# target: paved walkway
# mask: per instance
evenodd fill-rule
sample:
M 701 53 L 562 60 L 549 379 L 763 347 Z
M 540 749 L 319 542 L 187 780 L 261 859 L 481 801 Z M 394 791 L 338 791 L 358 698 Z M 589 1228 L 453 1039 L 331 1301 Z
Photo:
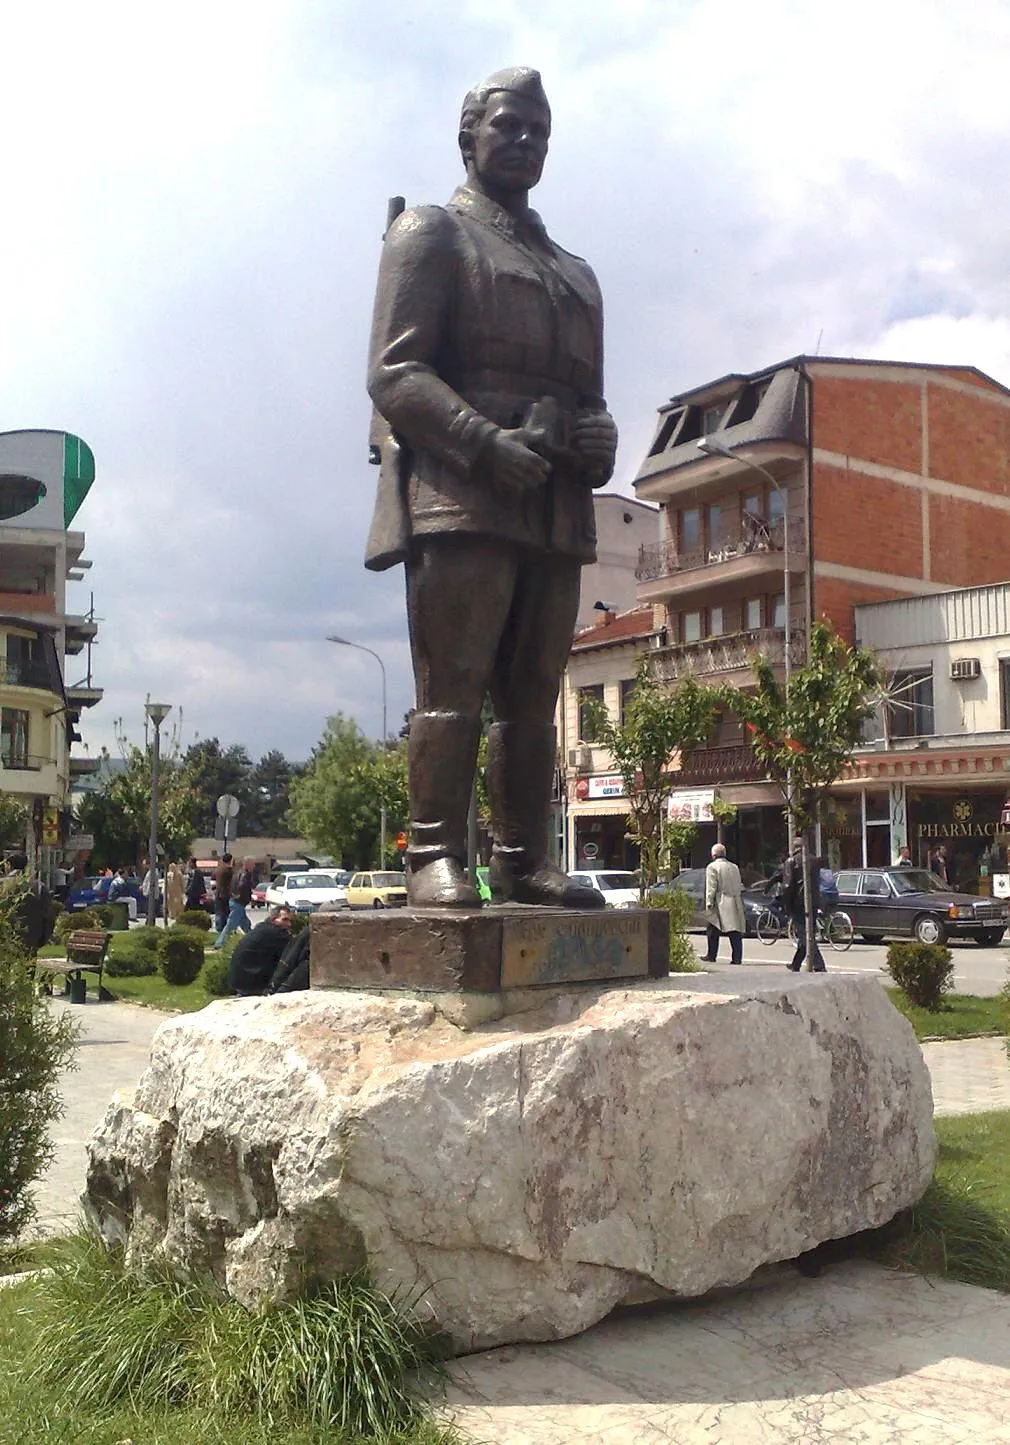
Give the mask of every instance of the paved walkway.
M 788 1442 L 885 1442 L 890 1445 L 1010 1444 L 1010 1297 L 966 1286 L 897 1275 L 863 1261 L 851 1261 L 828 1268 L 817 1280 L 802 1278 L 789 1266 L 776 1267 L 758 1283 L 702 1302 L 655 1306 L 617 1315 L 572 1341 L 491 1351 L 456 1363 L 448 1407 L 468 1436 L 490 1445 L 766 1445 Z M 72 1228 L 84 1182 L 87 1140 L 115 1091 L 132 1088 L 146 1063 L 150 1038 L 165 1015 L 128 1004 L 89 1004 L 74 1008 L 57 1000 L 82 1022 L 78 1069 L 64 1078 L 67 1112 L 55 1129 L 56 1160 L 37 1191 L 40 1234 Z M 1002 1039 L 924 1044 L 938 1115 L 1010 1108 L 1010 1065 Z

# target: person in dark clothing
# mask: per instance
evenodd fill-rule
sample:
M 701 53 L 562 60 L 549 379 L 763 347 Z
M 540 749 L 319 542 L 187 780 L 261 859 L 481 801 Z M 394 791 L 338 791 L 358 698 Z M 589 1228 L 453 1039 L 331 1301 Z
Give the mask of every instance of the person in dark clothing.
M 206 882 L 205 877 L 195 858 L 190 858 L 185 895 L 185 906 L 187 910 L 199 910 L 202 906 L 202 900 L 206 890 Z
M 25 888 L 17 904 L 14 915 L 16 927 L 26 948 L 34 955 L 39 947 L 45 944 L 52 935 L 54 921 L 50 892 L 41 881 L 30 879 L 27 874 L 27 857 L 23 853 L 10 857 L 9 864 L 12 873 L 22 875 Z
M 285 949 L 290 941 L 291 913 L 289 909 L 282 907 L 275 910 L 270 917 L 242 937 L 231 956 L 228 971 L 228 986 L 240 997 L 260 995 L 266 993 Z
M 802 842 L 797 838 L 791 857 L 784 863 L 782 871 L 782 898 L 785 909 L 795 929 L 796 937 L 796 949 L 792 960 L 788 966 L 792 971 L 799 971 L 806 958 L 807 950 L 805 901 L 804 894 Z M 815 861 L 809 872 L 810 902 L 815 919 L 819 906 L 819 870 Z M 825 971 L 825 965 L 815 938 L 813 946 L 812 971 Z
M 229 910 L 233 876 L 232 855 L 226 852 L 215 872 L 215 921 L 216 933 L 220 935 L 227 921 Z
M 283 993 L 307 989 L 310 982 L 309 974 L 310 954 L 310 929 L 306 928 L 290 939 L 282 955 L 269 985 L 268 992 L 272 994 Z

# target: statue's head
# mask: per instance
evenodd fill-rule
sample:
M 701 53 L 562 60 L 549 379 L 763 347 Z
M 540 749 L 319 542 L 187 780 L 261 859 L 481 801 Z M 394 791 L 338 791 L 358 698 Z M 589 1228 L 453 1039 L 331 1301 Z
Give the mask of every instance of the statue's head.
M 529 190 L 540 179 L 548 148 L 551 120 L 550 110 L 539 72 L 526 66 L 497 71 L 467 93 L 462 106 L 459 135 L 460 150 L 469 176 L 497 189 L 508 191 Z

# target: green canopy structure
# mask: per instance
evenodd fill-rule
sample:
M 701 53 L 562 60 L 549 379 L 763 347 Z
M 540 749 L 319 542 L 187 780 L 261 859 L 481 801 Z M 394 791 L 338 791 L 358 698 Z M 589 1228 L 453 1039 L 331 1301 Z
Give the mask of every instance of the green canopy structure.
M 64 525 L 69 528 L 95 479 L 95 462 L 93 452 L 82 439 L 72 434 L 64 434 Z

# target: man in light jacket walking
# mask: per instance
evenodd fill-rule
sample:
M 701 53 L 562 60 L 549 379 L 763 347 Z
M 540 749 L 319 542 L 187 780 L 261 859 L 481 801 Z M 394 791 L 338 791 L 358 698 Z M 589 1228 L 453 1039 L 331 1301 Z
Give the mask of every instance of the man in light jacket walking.
M 742 881 L 738 866 L 727 859 L 725 845 L 717 842 L 711 849 L 712 862 L 706 868 L 707 951 L 705 961 L 712 963 L 716 961 L 720 936 L 724 933 L 729 935 L 732 965 L 742 964 L 742 938 L 746 927 L 742 896 Z

